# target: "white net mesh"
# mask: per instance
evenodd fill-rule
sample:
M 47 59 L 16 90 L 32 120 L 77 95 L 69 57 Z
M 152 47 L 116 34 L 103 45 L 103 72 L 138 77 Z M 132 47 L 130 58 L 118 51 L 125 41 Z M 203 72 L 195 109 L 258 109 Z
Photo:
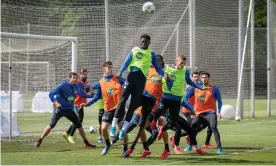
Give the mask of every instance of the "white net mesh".
M 120 69 L 119 68 L 130 50 L 135 46 L 138 46 L 140 36 L 145 33 L 149 34 L 151 37 L 151 43 L 150 47 L 158 54 L 162 54 L 165 60 L 165 62 L 170 64 L 175 62 L 176 51 L 180 54 L 185 54 L 187 57 L 189 54 L 189 27 L 188 0 L 175 0 L 173 1 L 164 0 L 160 1 L 155 1 L 154 5 L 156 9 L 154 14 L 144 14 L 141 10 L 144 2 L 138 3 L 134 3 L 125 5 L 115 4 L 111 3 L 110 8 L 110 55 L 111 59 L 115 64 L 116 69 Z M 177 35 L 179 40 L 177 46 L 176 43 Z M 177 34 L 176 28 L 177 24 L 179 29 Z
M 99 80 L 102 76 L 102 65 L 106 58 L 105 53 L 105 14 L 104 1 L 100 0 L 89 1 L 85 0 L 72 1 L 68 2 L 51 0 L 40 3 L 32 0 L 18 1 L 3 0 L 1 6 L 1 15 L 2 31 L 16 33 L 58 36 L 73 36 L 78 37 L 77 58 L 77 68 L 87 68 L 89 72 L 88 79 L 90 83 Z M 109 19 L 110 58 L 114 65 L 114 73 L 118 70 L 131 48 L 139 44 L 139 37 L 144 33 L 148 33 L 152 39 L 150 47 L 158 53 L 164 56 L 165 63 L 172 64 L 177 54 L 185 54 L 188 58 L 187 64 L 189 64 L 190 47 L 189 36 L 189 17 L 188 0 L 153 0 L 156 9 L 153 14 L 145 15 L 141 10 L 144 0 L 109 0 Z M 195 65 L 198 70 L 208 70 L 211 74 L 212 82 L 220 88 L 225 104 L 236 106 L 236 101 L 238 85 L 238 40 L 239 0 L 195 0 Z M 71 64 L 70 60 L 71 48 L 67 43 L 38 42 L 29 40 L 29 48 L 26 40 L 17 39 L 14 43 L 17 48 L 12 47 L 12 56 L 14 62 L 13 66 L 14 84 L 24 90 L 29 91 L 42 89 L 46 91 L 49 84 L 51 88 L 65 78 Z M 256 98 L 258 98 L 258 109 L 263 110 L 260 115 L 266 115 L 266 75 L 266 29 L 255 29 L 255 50 L 256 58 L 255 62 L 256 70 L 255 78 Z M 244 110 L 246 111 L 245 116 L 249 116 L 250 76 L 250 40 L 248 40 L 244 72 L 243 95 L 245 99 Z M 1 39 L 1 46 L 3 50 L 1 57 L 3 62 L 8 60 L 8 39 Z M 274 58 L 271 62 L 274 74 L 272 95 L 275 99 L 275 53 L 273 53 Z M 1 76 L 2 89 L 7 89 L 7 76 Z M 41 128 L 50 121 L 48 116 L 41 125 L 38 121 Z M 24 63 L 29 54 L 30 61 L 41 63 Z M 48 79 L 46 69 L 55 76 Z M 1 67 L 1 73 L 7 73 L 7 67 Z M 41 80 L 50 82 L 40 86 Z M 272 5 L 272 14 L 275 14 L 275 5 Z M 244 22 L 247 18 L 247 13 L 244 13 Z M 273 39 L 276 38 L 274 27 Z M 272 28 L 274 25 L 276 21 L 272 21 Z M 271 18 L 276 20 L 275 15 Z M 276 47 L 274 42 L 274 52 Z M 8 64 L 0 63 L 4 66 Z M 96 120 L 92 120 L 97 124 Z M 37 122 L 29 122 L 34 124 Z
M 71 52 L 72 48 L 70 41 L 47 40 L 35 39 L 20 38 L 8 37 L 2 37 L 1 40 L 1 91 L 8 91 L 8 84 L 9 60 L 9 55 L 11 56 L 12 68 L 12 90 L 16 91 L 20 90 L 26 92 L 33 91 L 31 92 L 40 91 L 48 91 L 56 86 L 62 79 L 66 79 L 67 74 L 71 71 L 72 54 Z

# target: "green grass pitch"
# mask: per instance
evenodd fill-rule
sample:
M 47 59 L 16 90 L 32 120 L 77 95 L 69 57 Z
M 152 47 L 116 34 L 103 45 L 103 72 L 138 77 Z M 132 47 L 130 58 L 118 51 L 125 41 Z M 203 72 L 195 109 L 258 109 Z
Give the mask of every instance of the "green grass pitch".
M 1 164 L 8 165 L 74 165 L 156 165 L 160 165 L 209 164 L 207 165 L 221 164 L 226 165 L 231 164 L 264 165 L 269 164 L 276 165 L 276 122 L 275 109 L 272 117 L 266 117 L 266 104 L 265 100 L 256 100 L 256 119 L 246 118 L 240 122 L 223 120 L 219 121 L 218 127 L 220 132 L 224 153 L 223 155 L 216 155 L 216 149 L 208 150 L 209 154 L 205 155 L 199 155 L 192 152 L 186 152 L 182 155 L 174 155 L 171 147 L 171 154 L 168 159 L 162 161 L 159 157 L 163 150 L 164 146 L 162 141 L 157 141 L 150 147 L 152 154 L 146 158 L 139 158 L 142 148 L 142 144 L 137 144 L 136 148 L 131 157 L 128 159 L 121 158 L 122 150 L 122 142 L 119 142 L 112 147 L 106 156 L 101 155 L 104 144 L 97 143 L 98 147 L 95 149 L 88 149 L 83 147 L 82 141 L 78 133 L 76 144 L 68 144 L 62 137 L 62 132 L 66 130 L 70 123 L 65 119 L 60 120 L 57 126 L 49 136 L 45 138 L 39 149 L 35 148 L 33 144 L 40 134 L 43 128 L 49 123 L 50 115 L 49 113 L 40 114 L 36 113 L 31 113 L 29 109 L 30 105 L 26 104 L 25 108 L 25 112 L 16 114 L 19 128 L 22 136 L 13 138 L 11 141 L 1 141 Z M 97 111 L 96 107 L 91 107 L 85 110 L 84 128 L 87 129 L 90 125 L 97 126 Z M 202 147 L 206 133 L 205 129 L 197 136 L 198 144 Z M 88 139 L 94 143 L 97 141 L 98 134 L 93 134 L 87 133 Z M 248 101 L 245 101 L 244 107 L 246 111 L 244 113 L 245 117 L 249 116 L 249 112 Z M 185 139 L 181 139 L 180 146 L 183 150 L 186 145 Z M 224 104 L 235 104 L 235 100 L 224 100 Z M 135 131 L 130 134 L 130 141 L 133 140 L 133 135 Z M 272 108 L 275 108 L 276 101 L 272 101 Z M 213 136 L 210 143 L 215 144 Z M 170 135 L 174 134 L 170 131 Z

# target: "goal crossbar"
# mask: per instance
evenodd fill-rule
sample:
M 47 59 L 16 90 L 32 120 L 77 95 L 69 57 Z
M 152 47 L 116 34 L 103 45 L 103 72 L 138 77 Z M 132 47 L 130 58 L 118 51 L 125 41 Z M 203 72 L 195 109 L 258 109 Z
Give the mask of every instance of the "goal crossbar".
M 52 40 L 69 41 L 77 41 L 77 37 L 60 36 L 50 36 L 40 35 L 26 34 L 12 33 L 4 32 L 0 32 L 1 37 L 9 37 L 18 38 L 35 39 L 48 40 Z

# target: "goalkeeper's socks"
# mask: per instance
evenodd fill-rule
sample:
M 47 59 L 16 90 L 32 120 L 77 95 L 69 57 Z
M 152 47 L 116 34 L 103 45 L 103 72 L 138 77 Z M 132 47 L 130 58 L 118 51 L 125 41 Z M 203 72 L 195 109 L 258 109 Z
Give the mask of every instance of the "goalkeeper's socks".
M 37 142 L 42 142 L 43 140 L 43 138 L 39 138 Z

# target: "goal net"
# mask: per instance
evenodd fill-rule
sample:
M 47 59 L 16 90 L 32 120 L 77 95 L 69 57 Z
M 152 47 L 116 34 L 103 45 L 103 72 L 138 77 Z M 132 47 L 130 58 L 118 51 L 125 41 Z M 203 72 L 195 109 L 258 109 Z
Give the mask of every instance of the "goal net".
M 9 117 L 9 88 L 11 88 L 12 94 L 12 108 L 13 112 L 21 112 L 16 116 L 21 116 L 21 114 L 29 115 L 33 112 L 39 112 L 43 113 L 47 112 L 51 112 L 51 103 L 47 102 L 49 91 L 58 85 L 62 80 L 66 80 L 69 72 L 72 71 L 72 65 L 77 62 L 72 61 L 74 54 L 72 54 L 72 39 L 68 38 L 32 35 L 9 33 L 1 32 L 1 57 L 0 61 L 1 71 L 1 113 Z M 49 121 L 50 114 L 47 113 L 45 121 L 41 121 L 41 119 L 29 119 L 28 122 L 32 127 L 24 127 L 19 125 L 20 133 L 33 132 L 35 127 L 41 127 L 46 125 Z M 48 111 L 45 111 L 45 103 L 48 104 Z M 13 125 L 16 120 L 14 115 L 12 118 Z M 36 94 L 43 92 L 44 96 Z M 9 77 L 9 71 L 11 71 L 11 77 Z M 18 103 L 23 103 L 19 106 L 17 106 Z M 3 133 L 10 132 L 5 130 Z M 5 118 L 5 120 L 9 120 L 9 118 Z M 43 126 L 39 124 L 43 122 Z M 74 37 L 74 42 L 77 40 Z M 8 134 L 1 134 L 6 136 Z

